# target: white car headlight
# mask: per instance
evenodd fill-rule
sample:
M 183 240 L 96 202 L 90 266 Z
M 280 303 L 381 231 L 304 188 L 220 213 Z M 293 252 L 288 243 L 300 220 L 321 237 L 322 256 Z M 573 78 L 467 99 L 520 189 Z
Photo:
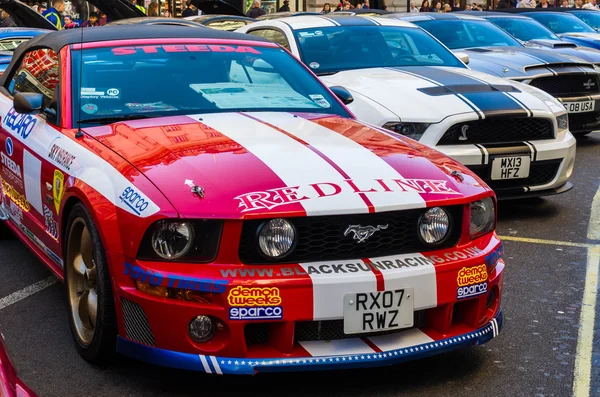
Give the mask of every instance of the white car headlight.
M 436 245 L 442 243 L 450 235 L 451 220 L 450 216 L 446 210 L 440 207 L 433 207 L 426 211 L 420 218 L 418 224 L 419 234 L 422 241 L 428 245 Z
M 569 127 L 568 118 L 568 114 L 566 113 L 558 116 L 556 116 L 558 128 L 558 132 L 561 132 L 568 129 Z
M 422 137 L 424 133 L 430 125 L 425 123 L 414 123 L 392 122 L 388 122 L 382 127 L 396 133 L 403 135 L 407 137 L 418 141 Z
M 296 232 L 294 226 L 287 220 L 278 218 L 270 220 L 262 224 L 258 233 L 258 240 L 260 251 L 267 257 L 271 259 L 281 258 L 290 253 L 296 242 Z
M 494 200 L 490 197 L 471 203 L 470 216 L 470 235 L 471 239 L 474 239 L 490 232 L 494 230 L 496 221 Z

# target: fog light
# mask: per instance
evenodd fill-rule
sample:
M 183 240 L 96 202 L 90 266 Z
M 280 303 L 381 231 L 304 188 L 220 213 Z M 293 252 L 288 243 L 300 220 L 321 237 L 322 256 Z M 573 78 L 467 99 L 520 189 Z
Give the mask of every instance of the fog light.
M 191 339 L 196 342 L 201 343 L 205 342 L 209 340 L 214 336 L 215 330 L 214 322 L 211 318 L 207 316 L 202 315 L 198 316 L 191 320 L 188 326 L 188 333 Z

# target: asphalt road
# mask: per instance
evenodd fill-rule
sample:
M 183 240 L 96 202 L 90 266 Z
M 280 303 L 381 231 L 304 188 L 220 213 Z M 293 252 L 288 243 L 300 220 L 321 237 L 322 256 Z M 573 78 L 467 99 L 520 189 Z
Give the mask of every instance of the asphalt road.
M 65 293 L 61 284 L 56 284 L 0 310 L 0 326 L 12 357 L 22 379 L 41 396 L 187 396 L 198 395 L 209 396 L 246 395 L 269 396 L 389 397 L 398 396 L 572 396 L 580 319 L 586 273 L 588 248 L 517 241 L 515 237 L 597 244 L 586 239 L 592 201 L 600 185 L 600 132 L 579 141 L 573 190 L 562 195 L 543 199 L 501 203 L 499 210 L 499 234 L 513 238 L 505 241 L 505 260 L 507 264 L 503 302 L 506 326 L 500 336 L 485 345 L 391 367 L 337 372 L 302 373 L 240 377 L 225 377 L 165 369 L 122 358 L 110 366 L 101 368 L 89 365 L 76 355 L 68 329 Z M 51 275 L 18 240 L 2 240 L 0 244 L 0 299 Z M 590 395 L 600 396 L 600 341 L 594 341 L 592 361 Z M 600 315 L 596 315 L 595 340 L 600 331 Z

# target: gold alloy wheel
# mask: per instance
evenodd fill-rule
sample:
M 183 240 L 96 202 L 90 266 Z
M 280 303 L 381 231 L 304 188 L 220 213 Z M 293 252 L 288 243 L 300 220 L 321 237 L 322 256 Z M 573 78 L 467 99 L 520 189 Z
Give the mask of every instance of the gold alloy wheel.
M 78 217 L 73 221 L 68 238 L 67 259 L 66 264 L 67 290 L 71 313 L 76 333 L 80 343 L 85 346 L 90 344 L 94 336 L 97 315 L 98 299 L 97 269 L 93 256 L 93 243 L 84 218 Z

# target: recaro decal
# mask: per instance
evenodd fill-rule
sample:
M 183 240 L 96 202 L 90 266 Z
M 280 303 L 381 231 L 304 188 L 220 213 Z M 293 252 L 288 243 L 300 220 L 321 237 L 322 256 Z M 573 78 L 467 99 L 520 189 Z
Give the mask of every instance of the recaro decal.
M 37 118 L 35 116 L 28 114 L 23 114 L 17 113 L 11 106 L 11 108 L 2 120 L 2 127 L 16 135 L 20 136 L 23 139 L 27 139 L 30 135 L 34 128 L 37 122 Z

